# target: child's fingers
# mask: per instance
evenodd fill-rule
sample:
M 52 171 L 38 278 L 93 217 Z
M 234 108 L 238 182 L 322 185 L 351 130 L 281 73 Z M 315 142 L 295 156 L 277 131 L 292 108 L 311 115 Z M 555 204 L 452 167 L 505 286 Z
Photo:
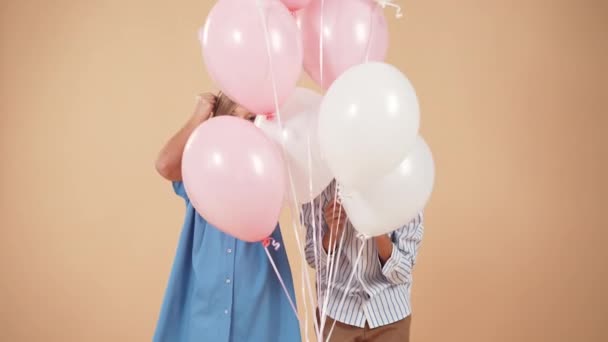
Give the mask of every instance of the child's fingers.
M 337 215 L 333 217 L 328 221 L 330 221 L 332 226 L 341 225 L 345 223 L 348 219 L 346 215 Z
M 345 213 L 339 213 L 337 212 L 333 213 L 329 212 L 331 213 L 326 213 L 325 217 L 327 221 L 331 221 L 344 220 L 348 217 L 347 216 Z
M 332 201 L 325 206 L 325 213 L 332 213 L 337 212 L 344 211 L 343 207 L 336 201 Z
M 335 216 L 338 211 L 339 210 L 334 210 L 334 208 L 333 207 L 329 207 L 327 208 L 326 208 L 324 213 L 326 217 L 335 217 Z
M 334 208 L 329 208 L 325 210 L 325 214 L 326 216 L 335 217 L 346 215 L 344 208 L 340 207 L 336 207 Z

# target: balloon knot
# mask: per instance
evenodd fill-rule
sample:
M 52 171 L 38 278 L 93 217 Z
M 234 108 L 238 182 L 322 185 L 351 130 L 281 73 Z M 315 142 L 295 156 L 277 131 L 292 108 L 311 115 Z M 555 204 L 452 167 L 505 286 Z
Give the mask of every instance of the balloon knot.
M 396 12 L 395 15 L 396 18 L 400 18 L 403 17 L 402 9 L 400 5 L 394 3 L 395 0 L 374 0 L 375 2 L 383 8 L 390 7 L 394 8 Z
M 273 247 L 275 251 L 278 251 L 280 248 L 280 243 L 275 240 L 271 237 L 264 238 L 261 242 L 264 248 L 267 248 L 271 246 L 272 244 L 272 249 Z
M 357 232 L 357 233 L 356 237 L 360 240 L 363 241 L 365 241 L 371 238 L 371 237 L 361 233 Z
M 344 189 L 340 183 L 336 183 L 337 199 L 339 204 L 342 204 L 345 198 L 350 199 L 348 198 L 352 198 L 352 196 L 351 194 L 344 191 Z

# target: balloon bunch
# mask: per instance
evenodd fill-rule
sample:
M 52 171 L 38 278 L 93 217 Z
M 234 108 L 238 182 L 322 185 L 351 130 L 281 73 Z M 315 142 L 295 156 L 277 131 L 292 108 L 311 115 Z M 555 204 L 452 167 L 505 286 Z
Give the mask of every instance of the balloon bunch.
M 217 0 L 199 34 L 205 64 L 210 75 L 222 92 L 257 116 L 255 124 L 232 116 L 219 116 L 206 121 L 194 131 L 185 147 L 182 165 L 183 180 L 192 204 L 208 221 L 226 233 L 245 241 L 262 243 L 270 262 L 274 265 L 270 251 L 281 246 L 268 238 L 275 228 L 282 206 L 287 198 L 297 212 L 301 204 L 313 201 L 335 179 L 338 185 L 337 194 L 353 227 L 365 238 L 389 233 L 410 221 L 425 205 L 430 196 L 434 181 L 434 163 L 429 147 L 419 135 L 420 111 L 416 93 L 408 78 L 396 68 L 384 62 L 388 47 L 388 30 L 383 8 L 389 6 L 401 9 L 390 0 Z M 303 69 L 326 92 L 324 96 L 306 88 L 295 88 Z M 314 303 L 311 281 L 306 277 L 310 302 Z M 323 328 L 314 321 L 318 337 Z M 294 311 L 295 305 L 284 287 Z M 301 234 L 294 223 L 296 238 Z M 300 258 L 305 258 L 299 245 Z M 275 267 L 279 279 L 284 286 L 281 276 Z
M 383 9 L 391 0 L 219 0 L 212 9 L 199 35 L 208 72 L 219 88 L 231 98 L 258 116 L 254 124 L 229 117 L 214 118 L 202 124 L 191 137 L 184 153 L 183 172 L 185 185 L 195 208 L 217 227 L 238 238 L 248 241 L 260 241 L 269 236 L 275 227 L 284 198 L 290 198 L 297 206 L 319 195 L 335 178 L 339 185 L 340 199 L 354 227 L 364 236 L 370 237 L 387 233 L 406 223 L 423 208 L 430 196 L 434 180 L 434 163 L 429 147 L 418 134 L 420 117 L 418 100 L 412 84 L 398 69 L 384 62 L 388 46 L 388 28 Z M 296 88 L 302 69 L 327 92 L 323 96 L 309 89 Z

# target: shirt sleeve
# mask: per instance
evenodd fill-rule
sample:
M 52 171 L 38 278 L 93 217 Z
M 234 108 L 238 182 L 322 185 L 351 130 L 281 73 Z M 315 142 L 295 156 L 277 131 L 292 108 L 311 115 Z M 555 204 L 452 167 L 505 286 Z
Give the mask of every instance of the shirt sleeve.
M 391 255 L 382 268 L 382 272 L 389 282 L 396 284 L 404 284 L 410 282 L 412 269 L 415 263 L 417 253 L 421 243 L 424 229 L 423 224 L 423 214 L 419 213 L 413 220 L 406 225 L 400 228 L 394 232 L 393 249 Z

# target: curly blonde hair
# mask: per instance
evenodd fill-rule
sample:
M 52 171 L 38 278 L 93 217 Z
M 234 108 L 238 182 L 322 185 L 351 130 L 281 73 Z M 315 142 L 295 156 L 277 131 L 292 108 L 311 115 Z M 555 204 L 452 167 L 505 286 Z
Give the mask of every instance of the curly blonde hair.
M 214 111 L 214 116 L 228 115 L 232 115 L 235 109 L 237 108 L 238 104 L 235 102 L 222 92 L 220 90 L 216 97 L 216 101 Z

